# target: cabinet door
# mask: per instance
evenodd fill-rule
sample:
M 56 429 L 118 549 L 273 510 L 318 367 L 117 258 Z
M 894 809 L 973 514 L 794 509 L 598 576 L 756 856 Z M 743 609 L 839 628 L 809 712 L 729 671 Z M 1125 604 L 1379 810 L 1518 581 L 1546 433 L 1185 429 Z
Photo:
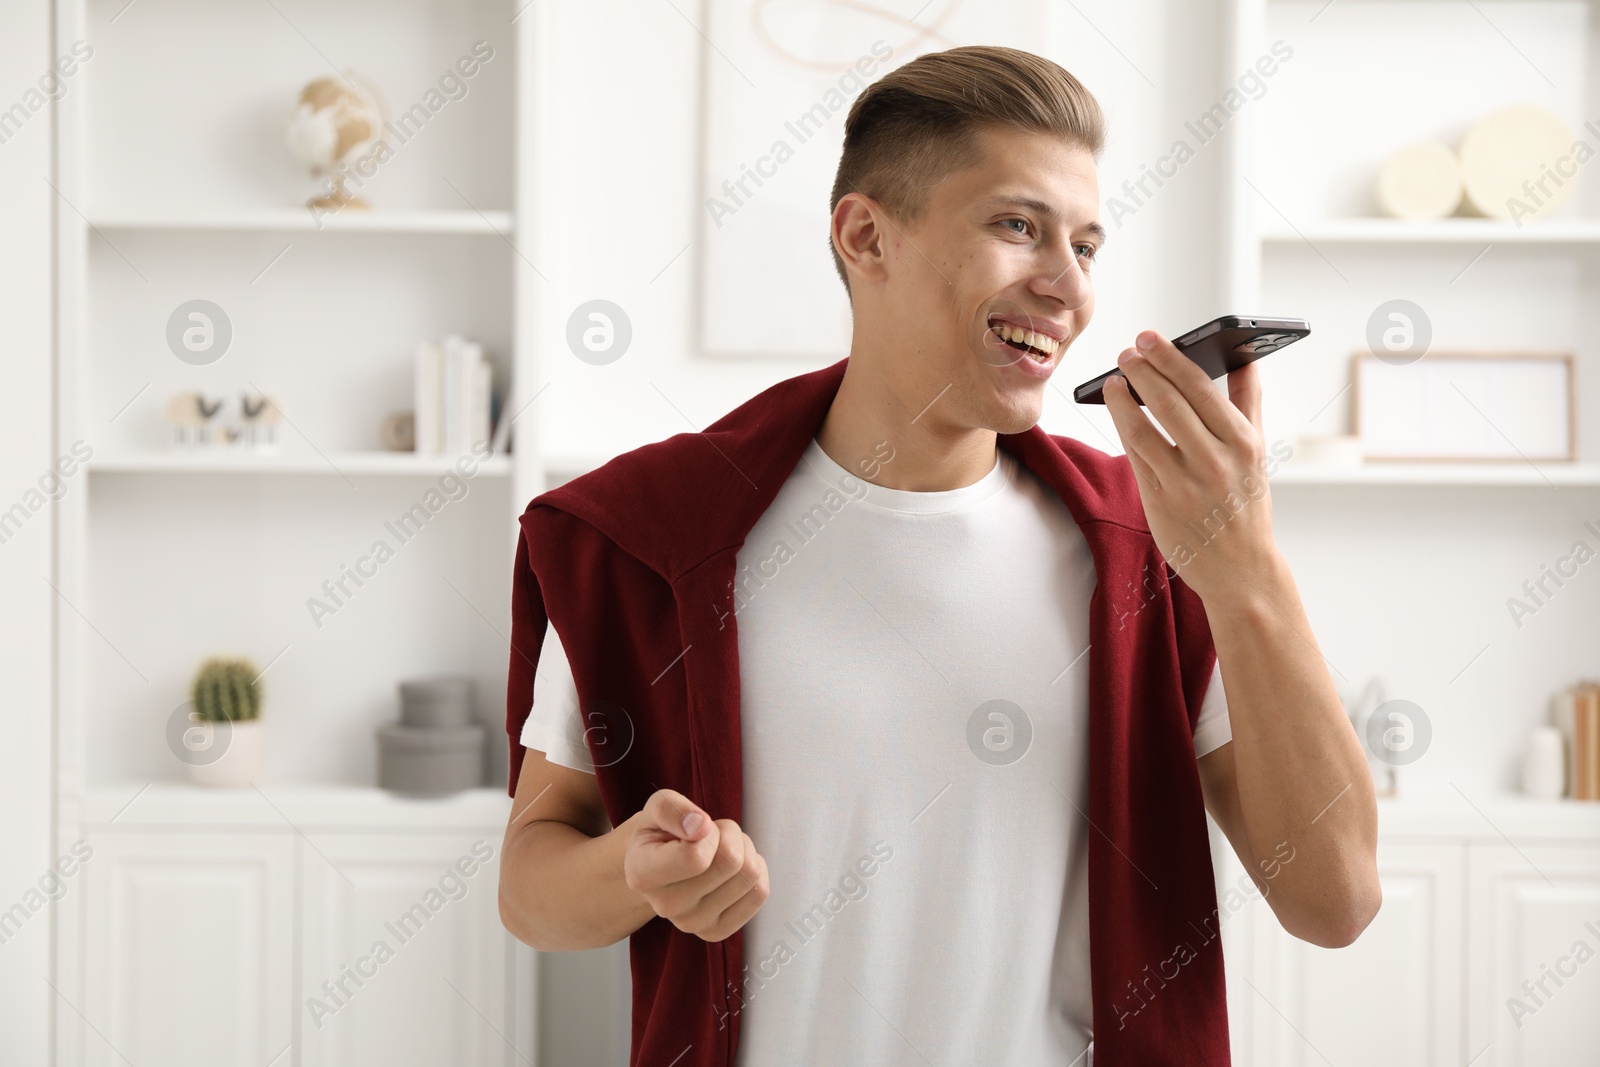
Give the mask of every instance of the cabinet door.
M 1327 950 L 1286 934 L 1266 901 L 1253 893 L 1235 912 L 1228 912 L 1226 893 L 1220 899 L 1234 1062 L 1242 1067 L 1309 1067 L 1331 1063 L 1381 1067 L 1460 1067 L 1464 848 L 1459 845 L 1380 843 L 1377 856 L 1384 897 L 1380 913 L 1352 946 Z M 1243 868 L 1229 849 L 1219 869 L 1225 889 L 1245 885 Z
M 94 856 L 83 867 L 86 889 L 82 1004 L 57 1009 L 80 1030 L 84 1064 L 97 1067 L 130 1063 L 204 1067 L 285 1067 L 290 1064 L 293 933 L 293 842 L 286 835 L 193 833 L 111 832 L 89 835 Z
M 474 834 L 312 834 L 301 842 L 304 938 L 296 1017 L 304 1067 L 433 1067 L 444 1063 L 525 1064 L 533 1057 L 534 991 L 512 978 L 513 971 L 526 974 L 521 946 L 501 925 L 498 907 L 499 854 L 504 828 L 493 827 Z
M 1600 1063 L 1600 921 L 1600 846 L 1519 846 L 1476 843 L 1470 847 L 1468 957 L 1469 997 L 1468 1053 L 1487 1051 L 1474 1067 Z

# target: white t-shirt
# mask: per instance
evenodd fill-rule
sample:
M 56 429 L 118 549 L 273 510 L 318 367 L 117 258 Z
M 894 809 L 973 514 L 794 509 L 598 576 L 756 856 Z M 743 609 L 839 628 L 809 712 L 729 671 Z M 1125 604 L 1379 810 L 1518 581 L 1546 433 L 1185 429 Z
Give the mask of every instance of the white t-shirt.
M 746 979 L 737 1067 L 800 1063 L 1078 1065 L 1092 1037 L 1087 878 L 1088 606 L 1097 579 L 1089 546 L 1060 497 L 1007 452 L 979 482 L 950 491 L 914 492 L 874 486 L 837 464 L 813 441 L 737 555 L 736 589 L 744 794 L 742 826 L 768 863 L 772 895 L 745 928 Z M 550 626 L 521 742 L 556 763 L 591 771 L 569 665 Z M 1193 737 L 1197 757 L 1232 740 L 1219 670 L 1213 673 Z

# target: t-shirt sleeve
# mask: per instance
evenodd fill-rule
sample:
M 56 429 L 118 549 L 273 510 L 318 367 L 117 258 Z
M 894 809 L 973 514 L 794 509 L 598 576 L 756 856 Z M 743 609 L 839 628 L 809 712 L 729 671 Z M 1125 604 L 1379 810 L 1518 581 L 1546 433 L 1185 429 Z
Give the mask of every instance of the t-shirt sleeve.
M 533 702 L 520 736 L 520 742 L 526 748 L 541 751 L 549 762 L 594 774 L 594 766 L 583 744 L 583 730 L 578 698 L 570 664 L 553 624 L 547 625 L 535 679 Z
M 1231 741 L 1231 726 L 1221 674 L 1219 661 L 1213 670 L 1203 701 L 1199 717 L 1193 732 L 1193 741 L 1196 757 L 1201 757 Z

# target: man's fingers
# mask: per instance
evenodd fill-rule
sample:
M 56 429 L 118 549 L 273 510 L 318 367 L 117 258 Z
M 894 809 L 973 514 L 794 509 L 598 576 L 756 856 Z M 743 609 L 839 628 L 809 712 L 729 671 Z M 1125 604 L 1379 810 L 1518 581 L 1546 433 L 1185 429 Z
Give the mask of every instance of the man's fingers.
M 721 941 L 744 925 L 770 896 L 770 888 L 765 860 L 757 852 L 748 835 L 744 835 L 744 861 L 718 885 L 706 892 L 695 901 L 691 897 L 682 910 L 669 916 L 677 927 L 710 941 Z M 709 878 L 717 872 L 715 868 L 704 877 Z M 733 835 L 725 832 L 725 838 Z
M 708 833 L 712 822 L 706 813 L 681 793 L 668 789 L 658 789 L 648 800 L 645 809 L 646 818 L 652 827 L 682 840 L 695 841 L 703 839 Z
M 641 825 L 629 843 L 624 865 L 628 888 L 645 895 L 656 912 L 679 928 L 711 941 L 720 941 L 742 927 L 767 899 L 770 892 L 766 864 L 750 838 L 733 819 L 713 820 L 687 797 L 673 790 L 659 789 L 646 801 Z
M 663 888 L 691 902 L 701 899 L 728 881 L 736 878 L 745 864 L 747 854 L 753 854 L 755 850 L 748 837 L 733 819 L 715 820 L 714 829 L 715 842 L 708 848 L 706 842 L 697 842 L 691 854 L 692 860 L 684 876 Z
M 628 847 L 624 863 L 625 883 L 636 891 L 652 894 L 667 886 L 690 879 L 706 871 L 711 864 L 719 845 L 720 834 L 716 823 L 680 792 L 662 789 L 651 795 L 641 813 L 644 818 Z
M 737 899 L 719 915 L 710 930 L 700 935 L 707 941 L 721 941 L 746 925 L 765 903 L 771 894 L 765 861 L 758 856 L 757 875 L 754 887 Z
M 725 912 L 743 898 L 757 889 L 756 877 L 759 868 L 756 862 L 753 847 L 746 852 L 750 861 L 736 871 L 730 871 L 724 881 L 699 897 L 698 901 L 674 918 L 680 928 L 696 931 L 713 926 Z

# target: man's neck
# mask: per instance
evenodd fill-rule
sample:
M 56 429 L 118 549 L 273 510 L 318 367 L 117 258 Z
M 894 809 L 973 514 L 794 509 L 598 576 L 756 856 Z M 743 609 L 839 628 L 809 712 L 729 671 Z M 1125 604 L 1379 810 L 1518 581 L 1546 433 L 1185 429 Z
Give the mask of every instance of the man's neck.
M 818 444 L 831 459 L 859 478 L 884 488 L 923 492 L 951 490 L 976 483 L 992 470 L 996 460 L 997 434 L 985 429 L 952 430 L 938 415 L 938 406 L 951 398 L 935 389 L 926 397 L 904 395 L 912 390 L 892 378 L 878 361 L 851 356 L 838 391 L 817 434 Z

